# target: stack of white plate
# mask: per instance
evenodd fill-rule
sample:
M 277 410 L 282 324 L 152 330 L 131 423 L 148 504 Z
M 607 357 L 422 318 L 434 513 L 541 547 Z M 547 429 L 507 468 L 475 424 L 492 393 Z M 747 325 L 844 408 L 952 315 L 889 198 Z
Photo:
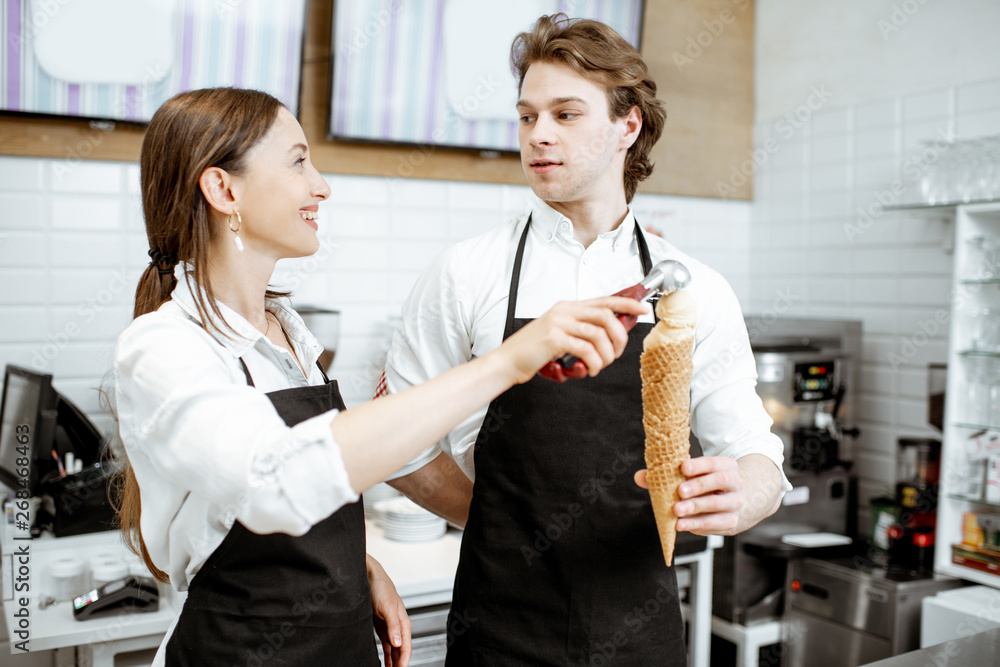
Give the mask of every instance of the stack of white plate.
M 382 500 L 375 504 L 375 510 L 382 517 L 380 521 L 384 535 L 388 539 L 406 542 L 418 542 L 435 540 L 444 535 L 447 528 L 447 521 L 422 508 L 406 497 L 390 499 Z
M 374 520 L 378 522 L 380 518 L 375 509 L 375 505 L 382 500 L 401 497 L 401 494 L 397 490 L 385 483 L 379 483 L 364 491 L 363 496 L 363 502 L 365 517 Z

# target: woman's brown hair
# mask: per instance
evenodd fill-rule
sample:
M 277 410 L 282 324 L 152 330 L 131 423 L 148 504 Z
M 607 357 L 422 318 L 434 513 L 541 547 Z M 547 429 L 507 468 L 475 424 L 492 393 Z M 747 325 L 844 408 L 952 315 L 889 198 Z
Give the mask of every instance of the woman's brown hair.
M 638 51 L 610 27 L 597 21 L 582 19 L 571 20 L 564 14 L 540 17 L 533 31 L 519 34 L 511 46 L 511 65 L 520 89 L 529 67 L 536 62 L 560 62 L 605 86 L 612 120 L 625 117 L 633 106 L 637 106 L 643 119 L 640 134 L 627 153 L 624 171 L 625 201 L 631 202 L 639 182 L 649 177 L 654 168 L 649 158 L 650 151 L 662 133 L 666 115 L 661 101 L 656 98 L 656 85 Z
M 186 281 L 191 289 L 203 325 L 221 330 L 215 324 L 216 320 L 228 327 L 215 299 L 207 270 L 209 241 L 218 233 L 211 221 L 210 208 L 200 189 L 199 178 L 206 168 L 217 167 L 235 176 L 244 172 L 247 153 L 264 137 L 273 124 L 282 105 L 275 97 L 261 91 L 227 88 L 217 88 L 183 92 L 166 101 L 155 113 L 146 131 L 140 154 L 140 175 L 143 212 L 152 261 L 141 276 L 135 294 L 134 318 L 155 311 L 170 298 L 177 281 L 172 270 L 178 261 L 187 263 Z M 169 581 L 168 575 L 154 565 L 145 546 L 140 527 L 141 505 L 138 483 L 124 451 L 118 477 L 117 513 L 119 525 L 128 548 L 142 557 L 150 571 L 159 581 Z M 268 297 L 279 296 L 274 292 L 267 292 Z

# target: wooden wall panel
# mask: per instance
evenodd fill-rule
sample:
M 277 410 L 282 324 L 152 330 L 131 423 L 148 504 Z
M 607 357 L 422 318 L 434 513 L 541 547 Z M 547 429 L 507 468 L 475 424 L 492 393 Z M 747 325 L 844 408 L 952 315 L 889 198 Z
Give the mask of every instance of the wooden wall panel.
M 664 0 L 647 0 L 643 35 L 644 57 L 658 86 L 658 97 L 666 102 L 667 120 L 663 135 L 652 153 L 656 168 L 640 191 L 748 200 L 752 198 L 752 180 L 733 175 L 733 169 L 740 170 L 752 151 L 752 129 L 754 109 L 753 32 L 754 5 L 752 0 L 687 0 L 683 2 Z
M 752 85 L 752 3 L 744 10 L 731 0 L 647 0 L 643 41 L 644 51 L 669 112 L 664 137 L 653 152 L 657 167 L 652 177 L 639 188 L 642 192 L 713 197 L 719 197 L 716 180 L 728 180 L 730 167 L 745 159 L 750 149 L 753 106 Z M 523 184 L 525 179 L 517 157 L 484 158 L 472 151 L 330 142 L 325 137 L 329 82 L 331 24 L 333 0 L 311 0 L 307 26 L 301 119 L 318 170 L 328 173 Z M 144 128 L 120 124 L 111 129 L 94 129 L 87 121 L 0 116 L 0 155 L 36 156 L 67 160 L 92 159 L 137 161 Z M 704 21 L 718 19 L 727 7 L 735 17 L 691 65 L 679 68 L 674 62 L 674 52 L 683 53 L 688 35 L 696 39 Z M 730 198 L 749 199 L 751 190 L 746 184 Z

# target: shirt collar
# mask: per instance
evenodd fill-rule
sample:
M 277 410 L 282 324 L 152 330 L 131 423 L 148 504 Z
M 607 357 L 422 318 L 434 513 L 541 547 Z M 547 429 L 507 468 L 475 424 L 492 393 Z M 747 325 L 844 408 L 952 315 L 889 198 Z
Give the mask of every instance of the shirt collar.
M 220 344 L 232 353 L 234 357 L 240 357 L 256 345 L 267 345 L 271 344 L 262 333 L 241 315 L 220 301 L 216 301 L 220 312 L 225 320 L 225 324 L 218 320 L 218 316 L 210 309 L 207 314 L 215 325 L 216 329 L 206 329 Z M 278 299 L 269 299 L 266 303 L 266 309 L 277 318 L 288 337 L 295 344 L 296 350 L 302 357 L 303 364 L 307 369 L 314 364 L 323 350 L 322 346 L 307 328 L 298 313 Z M 189 272 L 193 269 L 188 262 L 178 262 L 173 273 L 177 283 L 171 295 L 171 300 L 196 322 L 203 323 L 195 299 L 188 282 Z M 208 301 L 203 289 L 201 290 L 203 297 Z M 194 283 L 193 275 L 190 282 Z
M 573 222 L 568 218 L 554 209 L 541 199 L 535 197 L 534 205 L 532 211 L 532 225 L 541 235 L 545 241 L 550 242 L 559 237 L 569 240 L 573 240 Z M 620 225 L 615 229 L 600 235 L 597 242 L 610 244 L 612 251 L 621 248 L 628 248 L 634 237 L 635 221 L 633 213 L 629 207 L 626 216 Z

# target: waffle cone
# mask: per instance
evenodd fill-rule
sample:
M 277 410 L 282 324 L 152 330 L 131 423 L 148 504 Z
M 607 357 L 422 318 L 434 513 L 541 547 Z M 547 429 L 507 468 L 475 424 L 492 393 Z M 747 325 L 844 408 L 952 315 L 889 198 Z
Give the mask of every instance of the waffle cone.
M 689 422 L 695 309 L 693 300 L 686 292 L 674 292 L 660 301 L 656 312 L 660 320 L 644 341 L 644 350 L 640 359 L 642 379 L 643 421 L 645 433 L 645 458 L 650 496 L 666 565 L 671 566 L 676 540 L 676 516 L 673 511 L 674 504 L 679 501 L 678 487 L 685 480 L 679 466 L 690 457 Z

